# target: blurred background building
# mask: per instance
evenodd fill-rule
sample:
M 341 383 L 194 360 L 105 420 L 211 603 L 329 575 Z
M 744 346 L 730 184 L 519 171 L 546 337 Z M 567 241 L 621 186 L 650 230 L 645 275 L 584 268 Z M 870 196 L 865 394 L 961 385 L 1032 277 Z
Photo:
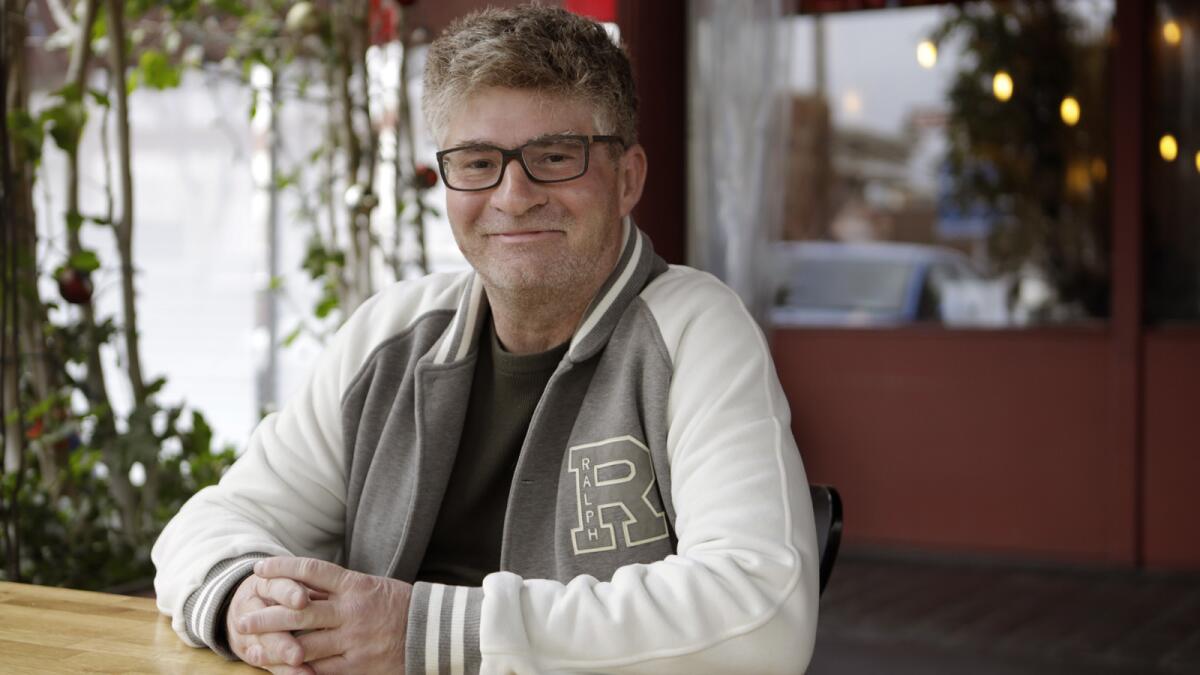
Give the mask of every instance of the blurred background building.
M 1136 568 L 1200 570 L 1200 493 L 1192 485 L 1200 467 L 1193 415 L 1200 394 L 1200 10 L 1186 0 L 1076 0 L 1000 2 L 621 0 L 561 0 L 566 8 L 604 20 L 630 48 L 641 93 L 641 137 L 651 160 L 649 183 L 635 216 L 665 258 L 714 271 L 738 291 L 768 332 L 811 481 L 836 484 L 848 506 L 845 542 L 853 549 Z M 294 190 L 298 168 L 319 166 L 315 133 L 330 121 L 321 105 L 261 105 L 300 86 L 297 73 L 240 75 L 201 52 L 176 89 L 132 91 L 139 289 L 147 371 L 169 375 L 163 395 L 204 409 L 218 437 L 240 446 L 259 417 L 298 386 L 321 345 L 322 327 L 304 328 L 324 291 L 304 270 L 312 254 L 304 223 L 319 185 Z M 484 4 L 473 0 L 371 3 L 371 12 L 407 11 L 404 35 L 374 34 L 366 63 L 375 81 L 370 98 L 384 162 L 402 147 L 421 164 L 432 164 L 435 147 L 416 114 L 414 141 L 401 143 L 392 133 L 400 38 L 408 42 L 409 100 L 419 101 L 422 46 L 455 17 Z M 440 210 L 441 186 L 429 186 L 423 231 L 396 229 L 392 265 L 400 278 L 417 273 L 415 238 L 431 271 L 463 266 Z M 64 54 L 52 50 L 59 2 L 33 3 L 30 15 L 32 108 L 58 85 Z M 63 155 L 48 149 L 35 194 L 49 258 L 60 254 Z M 107 159 L 98 126 L 82 139 L 82 212 L 102 212 Z M 97 283 L 98 312 L 117 313 L 118 292 Z M 84 232 L 104 260 L 113 245 L 105 235 Z M 328 97 L 319 80 L 309 92 Z
M 948 553 L 994 559 L 1047 561 L 1200 570 L 1200 539 L 1192 535 L 1200 501 L 1185 479 L 1200 472 L 1199 448 L 1188 427 L 1200 373 L 1200 220 L 1195 217 L 1200 180 L 1199 9 L 1193 2 L 1071 2 L 926 3 L 806 1 L 782 20 L 793 26 L 791 176 L 773 309 L 773 346 L 811 479 L 843 487 L 850 510 L 847 541 L 871 549 Z

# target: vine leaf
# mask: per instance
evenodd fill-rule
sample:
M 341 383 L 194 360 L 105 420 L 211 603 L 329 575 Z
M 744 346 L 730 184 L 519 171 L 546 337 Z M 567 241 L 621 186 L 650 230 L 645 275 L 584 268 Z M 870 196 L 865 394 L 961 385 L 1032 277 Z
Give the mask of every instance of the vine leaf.
M 130 89 L 134 88 L 138 80 L 148 87 L 160 90 L 177 87 L 181 80 L 181 69 L 171 63 L 163 52 L 151 49 L 143 52 L 140 58 L 137 74 L 130 79 Z
M 70 256 L 68 262 L 68 266 L 82 272 L 92 272 L 96 270 L 101 266 L 98 258 L 94 251 L 85 249 Z

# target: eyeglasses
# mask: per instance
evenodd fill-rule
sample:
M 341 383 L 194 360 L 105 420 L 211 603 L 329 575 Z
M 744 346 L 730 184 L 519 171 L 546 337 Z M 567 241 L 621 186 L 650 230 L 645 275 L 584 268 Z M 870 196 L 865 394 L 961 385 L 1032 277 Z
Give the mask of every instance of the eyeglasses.
M 555 135 L 532 140 L 517 148 L 509 150 L 485 144 L 466 145 L 441 151 L 436 154 L 441 175 L 447 188 L 460 191 L 478 191 L 493 188 L 502 181 L 505 169 L 510 160 L 517 159 L 528 178 L 537 183 L 554 183 L 572 180 L 584 175 L 588 169 L 590 144 L 600 142 L 624 144 L 620 137 L 609 135 Z

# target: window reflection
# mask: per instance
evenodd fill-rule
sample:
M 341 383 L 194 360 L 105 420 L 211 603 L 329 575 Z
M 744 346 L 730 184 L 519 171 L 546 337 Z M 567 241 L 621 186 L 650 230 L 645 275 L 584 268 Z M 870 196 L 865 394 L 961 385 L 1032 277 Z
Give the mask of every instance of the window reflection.
M 1149 77 L 1150 104 L 1146 116 L 1146 192 L 1148 224 L 1146 244 L 1146 310 L 1149 321 L 1155 323 L 1200 321 L 1200 204 L 1200 32 L 1200 4 L 1181 0 L 1156 2 L 1150 42 L 1151 63 Z
M 772 321 L 777 325 L 892 325 L 922 321 L 969 326 L 996 326 L 1089 321 L 1108 317 L 1109 100 L 1108 79 L 1113 3 L 1109 0 L 1052 1 L 1002 2 L 797 16 L 793 20 L 793 97 L 787 218 L 776 254 L 776 293 Z

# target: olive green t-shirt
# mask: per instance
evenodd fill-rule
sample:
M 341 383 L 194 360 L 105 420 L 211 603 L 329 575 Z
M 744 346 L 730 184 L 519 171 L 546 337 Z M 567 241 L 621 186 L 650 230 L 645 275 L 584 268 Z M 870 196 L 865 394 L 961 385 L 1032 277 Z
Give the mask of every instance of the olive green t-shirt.
M 478 586 L 486 575 L 499 569 L 502 533 L 508 497 L 518 457 L 535 409 L 549 379 L 567 350 L 569 342 L 539 354 L 517 355 L 505 351 L 497 337 L 490 317 L 483 333 L 490 336 L 490 346 L 480 348 L 459 448 L 431 538 L 417 576 L 419 580 L 444 584 Z

